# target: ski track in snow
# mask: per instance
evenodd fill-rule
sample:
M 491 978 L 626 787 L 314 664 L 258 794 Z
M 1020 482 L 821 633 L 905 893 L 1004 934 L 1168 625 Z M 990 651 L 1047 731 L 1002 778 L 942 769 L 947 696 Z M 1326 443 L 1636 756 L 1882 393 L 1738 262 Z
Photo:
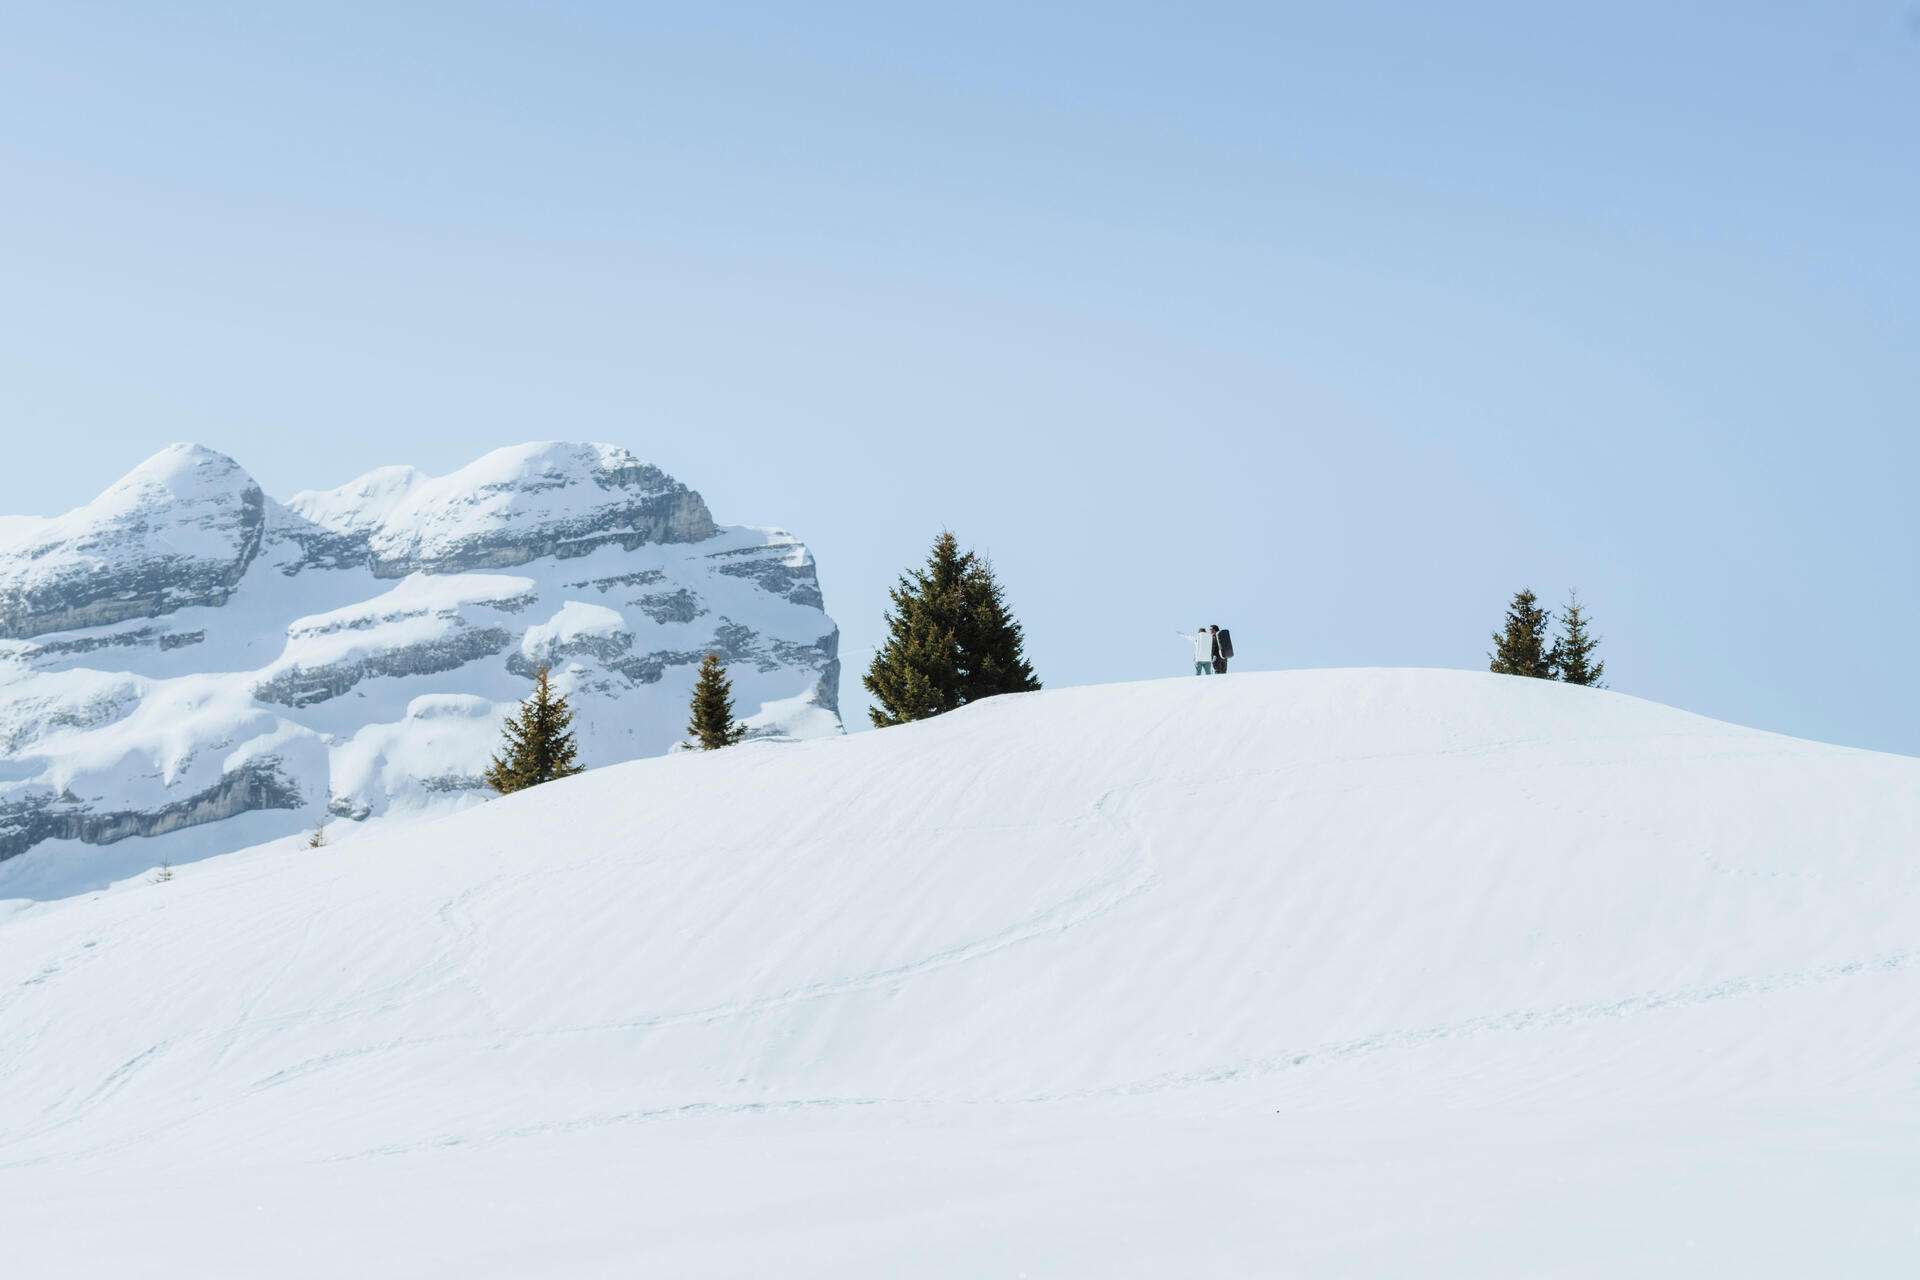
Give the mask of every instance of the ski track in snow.
M 313 1021 L 334 1022 L 372 1012 L 391 1012 L 460 984 L 475 993 L 496 1030 L 400 1038 L 333 1052 L 290 1065 L 250 1084 L 245 1093 L 250 1096 L 344 1064 L 373 1057 L 466 1043 L 499 1052 L 523 1041 L 646 1030 L 748 1017 L 787 1006 L 896 985 L 1042 938 L 1055 936 L 1115 911 L 1153 887 L 1158 879 L 1147 842 L 1111 811 L 1110 802 L 1121 793 L 1154 783 L 1107 790 L 1092 805 L 1090 815 L 1115 831 L 1130 850 L 1119 869 L 1030 918 L 984 937 L 902 964 L 815 983 L 776 994 L 684 1011 L 615 1021 L 500 1034 L 500 1020 L 481 983 L 470 976 L 480 930 L 467 908 L 478 898 L 498 896 L 535 877 L 533 873 L 494 878 L 469 888 L 444 904 L 434 915 L 452 935 L 430 963 L 402 980 L 364 991 L 338 1003 L 260 1018 L 252 1014 L 305 955 L 326 909 L 324 904 L 309 915 L 303 934 L 281 966 L 253 992 L 235 1023 L 222 1031 L 156 1044 L 114 1070 L 70 1110 L 41 1127 L 12 1135 L 13 1142 L 36 1137 L 81 1121 L 120 1092 L 132 1078 L 171 1051 L 186 1052 L 213 1039 L 219 1043 L 207 1071 L 219 1069 L 244 1041 Z M 142 1141 L 190 1122 L 218 1108 L 204 1107 L 139 1134 Z M 634 1114 L 634 1118 L 655 1118 L 687 1111 L 687 1106 Z M 86 1154 L 99 1156 L 132 1144 L 125 1142 L 87 1148 Z M 40 1158 L 0 1163 L 2 1169 L 40 1163 Z M 765 1110 L 766 1103 L 727 1105 L 726 1109 Z M 1033 824 L 1004 824 L 1004 830 L 1034 830 Z M 722 1104 L 688 1104 L 696 1110 Z M 425 1145 L 449 1145 L 463 1138 Z
M 1031 941 L 1054 936 L 1114 912 L 1153 888 L 1158 880 L 1148 843 L 1111 812 L 1108 802 L 1127 787 L 1110 790 L 1093 803 L 1092 813 L 1126 838 L 1132 852 L 1118 870 L 1026 920 L 981 938 L 902 964 L 810 984 L 771 995 L 673 1013 L 646 1015 L 624 1020 L 541 1029 L 501 1037 L 472 1033 L 400 1039 L 338 1052 L 294 1064 L 250 1085 L 250 1092 L 268 1089 L 345 1062 L 373 1055 L 466 1042 L 492 1041 L 490 1048 L 501 1049 L 517 1042 L 558 1037 L 638 1031 L 746 1017 L 797 1004 L 897 985 L 934 972 L 974 961 Z M 1010 823 L 1006 829 L 1034 829 Z
M 946 968 L 965 964 L 1029 941 L 1057 935 L 1111 913 L 1154 887 L 1159 879 L 1147 844 L 1108 812 L 1107 804 L 1118 789 L 1103 794 L 1093 805 L 1093 813 L 1125 836 L 1134 849 L 1115 874 L 1089 885 L 1046 910 L 994 934 L 907 963 L 836 979 L 825 980 L 769 996 L 722 1004 L 675 1014 L 657 1015 L 626 1021 L 559 1028 L 542 1034 L 563 1035 L 652 1028 L 749 1016 L 788 1005 L 890 986 Z
M 1029 1095 L 1007 1101 L 1041 1102 L 1132 1096 L 1274 1074 L 1309 1065 L 1341 1061 L 1372 1054 L 1415 1049 L 1438 1041 L 1463 1040 L 1536 1029 L 1550 1030 L 1665 1011 L 1843 981 L 1864 974 L 1889 973 L 1905 969 L 1920 961 L 1920 951 L 1901 951 L 1828 966 L 1647 993 L 1621 999 L 1511 1011 L 1417 1029 L 1390 1031 L 1190 1072 L 1166 1073 L 1123 1085 L 1093 1090 Z
M 317 1164 L 349 1163 L 465 1147 L 484 1147 L 524 1139 L 707 1116 L 765 1114 L 815 1110 L 832 1110 L 918 1104 L 918 1099 L 831 1097 L 765 1100 L 732 1103 L 697 1102 L 541 1122 L 473 1134 L 451 1134 L 415 1142 L 390 1144 L 313 1161 Z
M 1148 842 L 1116 810 L 1116 798 L 1149 789 L 1269 785 L 1332 767 L 1403 759 L 1497 755 L 1541 740 L 1515 737 L 1468 747 L 1422 752 L 1362 754 L 1231 774 L 1147 779 L 1104 791 L 1072 828 L 1097 819 L 1113 831 L 1129 852 L 1117 870 L 1038 913 L 989 935 L 902 964 L 824 980 L 765 996 L 613 1021 L 506 1032 L 484 985 L 471 974 L 482 930 L 469 909 L 475 901 L 499 896 L 536 877 L 532 873 L 494 878 L 464 890 L 434 912 L 450 937 L 429 963 L 400 980 L 322 1007 L 255 1019 L 251 1013 L 298 963 L 323 915 L 316 909 L 286 961 L 250 998 L 238 1022 L 224 1031 L 209 1071 L 223 1065 L 242 1041 L 311 1021 L 337 1022 L 371 1012 L 390 1013 L 459 985 L 470 991 L 484 1008 L 491 1030 L 385 1040 L 293 1063 L 247 1085 L 248 1097 L 350 1062 L 463 1043 L 501 1052 L 526 1041 L 632 1032 L 744 1018 L 799 1004 L 890 987 L 991 956 L 1026 943 L 1049 939 L 1116 912 L 1152 890 L 1160 880 Z M 1164 1073 L 1102 1088 L 962 1100 L 971 1104 L 1022 1104 L 1133 1097 L 1264 1076 L 1367 1056 L 1419 1049 L 1427 1044 L 1626 1018 L 1657 1011 L 1844 980 L 1863 973 L 1896 971 L 1912 965 L 1920 952 L 1902 951 L 1829 966 L 1635 995 L 1615 1000 L 1511 1010 L 1446 1024 L 1394 1030 L 1186 1071 Z M 597 1119 L 542 1122 L 487 1136 L 459 1135 L 362 1153 L 376 1155 L 501 1140 L 604 1124 L 638 1123 L 690 1114 L 832 1106 L 916 1105 L 930 1098 L 857 1098 L 726 1103 L 706 1101 L 623 1112 Z M 73 1124 L 120 1093 L 130 1080 L 169 1051 L 185 1051 L 210 1037 L 200 1036 L 156 1044 L 117 1068 L 47 1129 Z M 204 1108 L 146 1134 L 173 1129 L 215 1108 Z M 1034 831 L 1033 824 L 1007 823 L 992 829 Z M 1749 757 L 1780 756 L 1788 752 L 1762 750 L 1737 753 Z
M 427 916 L 443 934 L 427 961 L 392 981 L 328 1001 L 263 1017 L 257 1013 L 291 974 L 318 963 L 342 878 L 333 878 L 282 962 L 246 996 L 231 1024 L 195 1036 L 163 1038 L 116 1065 L 89 1089 L 69 1088 L 47 1105 L 39 1123 L 14 1130 L 9 1141 L 37 1138 L 81 1122 L 123 1097 L 131 1084 L 169 1058 L 214 1047 L 202 1075 L 225 1069 L 251 1044 L 284 1030 L 399 1012 L 459 988 L 470 994 L 487 1029 L 382 1039 L 306 1058 L 254 1079 L 226 1100 L 170 1099 L 159 1122 L 125 1124 L 115 1139 L 61 1152 L 62 1157 L 109 1154 L 138 1146 L 246 1099 L 349 1063 L 456 1044 L 496 1053 L 533 1040 L 628 1033 L 753 1017 L 796 1005 L 902 986 L 920 978 L 1052 939 L 1146 902 L 1161 882 L 1150 840 L 1128 818 L 1121 800 L 1151 789 L 1195 796 L 1202 788 L 1276 789 L 1304 784 L 1319 794 L 1346 794 L 1358 786 L 1311 786 L 1315 775 L 1391 764 L 1547 753 L 1514 761 L 1508 772 L 1597 767 L 1643 769 L 1673 762 L 1792 758 L 1830 750 L 1785 740 L 1757 744 L 1696 733 L 1589 736 L 1571 760 L 1552 758 L 1552 736 L 1506 736 L 1424 750 L 1330 753 L 1273 767 L 1149 777 L 1101 792 L 1084 816 L 1056 825 L 1064 832 L 1098 823 L 1113 834 L 1111 870 L 1047 906 L 992 932 L 900 963 L 796 985 L 773 993 L 675 1011 L 550 1027 L 510 1030 L 479 971 L 488 949 L 485 919 L 473 909 L 539 878 L 539 871 L 492 876 L 447 898 Z M 1456 1021 L 1389 1030 L 1191 1069 L 1158 1073 L 1096 1088 L 981 1097 L 809 1097 L 744 1101 L 703 1100 L 559 1118 L 379 1146 L 327 1160 L 353 1160 L 700 1115 L 922 1104 L 1015 1105 L 1145 1096 L 1421 1049 L 1432 1044 L 1577 1027 L 1913 969 L 1920 951 L 1896 950 L 1846 962 L 1656 990 L 1608 1000 L 1519 1008 Z M 83 949 L 48 965 L 0 998 L 0 1013 L 71 964 L 99 953 Z M 1718 875 L 1801 877 L 1818 873 L 1757 871 L 1729 865 L 1727 851 L 1699 851 Z M 1057 824 L 950 824 L 942 830 L 1045 832 Z M 1 1080 L 32 1052 L 32 1041 L 15 1045 Z M 981 781 L 984 764 L 961 775 L 963 793 Z M 0 1169 L 40 1164 L 50 1156 L 0 1163 Z
M 1438 1041 L 1458 1041 L 1501 1034 L 1561 1028 L 1842 981 L 1862 974 L 1887 973 L 1909 968 L 1920 960 L 1920 952 L 1900 952 L 1831 966 L 1650 993 L 1617 1000 L 1512 1011 L 1418 1029 L 1390 1031 L 1346 1041 L 1328 1043 L 1225 1066 L 1162 1075 L 1100 1089 L 1048 1092 L 1010 1097 L 946 1098 L 870 1097 L 767 1099 L 734 1102 L 702 1101 L 547 1121 L 483 1132 L 452 1133 L 411 1143 L 393 1144 L 327 1158 L 324 1163 L 380 1158 L 458 1147 L 478 1147 L 534 1137 L 624 1125 L 652 1123 L 703 1115 L 748 1114 L 832 1108 L 947 1105 L 981 1106 L 1034 1105 L 1129 1098 L 1277 1074 L 1305 1066 L 1335 1063 L 1366 1056 L 1413 1050 Z
M 1906 1276 L 1912 1272 L 1920 1031 L 1920 762 L 1749 733 L 1613 694 L 1472 672 L 1281 673 L 1020 695 L 880 735 L 618 766 L 455 818 L 344 840 L 332 855 L 281 857 L 293 838 L 182 873 L 168 889 L 130 882 L 85 900 L 8 908 L 0 923 L 0 1194 L 11 1269 L 30 1276 L 630 1275 L 1201 1275 L 1396 1276 Z

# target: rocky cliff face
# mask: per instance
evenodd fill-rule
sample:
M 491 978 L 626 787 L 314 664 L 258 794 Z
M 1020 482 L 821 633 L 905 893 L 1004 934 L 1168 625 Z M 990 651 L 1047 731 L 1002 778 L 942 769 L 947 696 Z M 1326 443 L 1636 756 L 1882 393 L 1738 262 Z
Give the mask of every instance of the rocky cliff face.
M 710 651 L 729 661 L 738 709 L 758 735 L 837 734 L 838 642 L 806 547 L 777 529 L 715 525 L 700 495 L 618 447 L 538 443 L 495 452 L 446 477 L 387 467 L 337 489 L 272 501 L 232 458 L 184 444 L 160 452 L 85 507 L 48 521 L 12 522 L 0 552 L 0 857 L 153 836 L 264 810 L 286 810 L 288 831 L 327 815 L 350 819 L 478 802 L 501 720 L 543 665 L 573 701 L 584 761 L 596 765 L 667 750 L 682 737 L 695 666 Z
M 265 528 L 265 499 L 260 489 L 232 460 L 208 450 L 176 445 L 148 460 L 88 505 L 45 523 L 19 545 L 0 549 L 0 636 L 21 637 L 103 626 L 134 618 L 153 618 L 191 605 L 222 605 L 259 552 Z

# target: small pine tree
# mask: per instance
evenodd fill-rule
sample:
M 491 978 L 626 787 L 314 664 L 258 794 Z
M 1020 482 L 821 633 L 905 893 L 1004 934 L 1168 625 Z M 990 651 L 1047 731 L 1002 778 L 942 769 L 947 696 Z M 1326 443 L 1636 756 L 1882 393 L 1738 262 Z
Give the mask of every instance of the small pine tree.
M 1495 649 L 1490 655 L 1490 672 L 1539 678 L 1552 678 L 1552 669 L 1546 646 L 1546 633 L 1551 617 L 1550 612 L 1538 606 L 1537 597 L 1529 588 L 1517 593 L 1507 612 L 1503 632 L 1493 633 Z
M 904 575 L 890 592 L 893 608 L 885 617 L 889 635 L 862 682 L 879 705 L 869 713 L 877 728 L 927 718 L 998 693 L 1038 690 L 1040 685 L 1023 655 L 1023 632 L 1006 607 L 1004 597 L 988 562 L 971 552 L 961 553 L 953 533 L 944 530 L 937 538 L 925 568 Z
M 1594 661 L 1593 656 L 1600 640 L 1587 632 L 1587 620 L 1574 591 L 1570 590 L 1567 605 L 1562 614 L 1562 630 L 1549 655 L 1549 662 L 1560 680 L 1571 684 L 1603 688 L 1604 661 Z
M 168 882 L 174 878 L 174 873 L 169 861 L 163 860 L 152 878 L 152 883 L 157 884 Z
M 315 827 L 307 839 L 307 847 L 316 849 L 325 846 L 326 842 L 325 828 L 326 824 L 324 818 L 317 821 Z
M 493 758 L 484 779 L 497 793 L 506 794 L 584 771 L 576 761 L 577 746 L 569 729 L 573 714 L 564 697 L 551 691 L 547 667 L 538 670 L 534 692 L 503 727 L 503 752 Z
M 713 750 L 736 744 L 745 736 L 746 727 L 734 720 L 730 681 L 717 655 L 709 652 L 702 660 L 696 685 L 691 700 L 691 715 L 688 731 L 702 750 Z

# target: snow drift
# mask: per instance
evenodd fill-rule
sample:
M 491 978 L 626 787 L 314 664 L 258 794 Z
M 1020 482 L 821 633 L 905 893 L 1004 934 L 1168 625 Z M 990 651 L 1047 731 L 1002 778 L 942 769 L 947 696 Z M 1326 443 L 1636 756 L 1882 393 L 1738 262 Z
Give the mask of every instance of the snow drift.
M 1911 1202 L 1920 1024 L 1920 763 L 1731 727 L 1612 693 L 1469 673 L 1365 671 L 1250 675 L 999 697 L 938 720 L 865 735 L 620 764 L 433 821 L 306 851 L 289 840 L 82 898 L 23 907 L 0 924 L 0 1192 L 21 1257 L 57 1259 L 79 1220 L 122 1223 L 82 1251 L 96 1265 L 163 1258 L 181 1275 L 267 1264 L 284 1276 L 358 1267 L 402 1275 L 390 1250 L 420 1248 L 482 1274 L 989 1274 L 1406 1274 L 1671 1273 L 1799 1274 L 1838 1233 L 1850 1274 L 1885 1274 L 1914 1244 L 1895 1208 Z M 1741 1183 L 1733 1172 L 1802 1167 L 1837 1168 L 1841 1190 Z M 1733 1204 L 1798 1212 L 1737 1234 L 1700 1220 Z M 371 1235 L 334 1236 L 337 1215 L 392 1212 Z M 516 1207 L 475 1228 L 467 1198 Z M 271 1231 L 243 1210 L 264 1193 L 277 1208 Z M 1328 1203 L 1340 1186 L 1385 1204 Z

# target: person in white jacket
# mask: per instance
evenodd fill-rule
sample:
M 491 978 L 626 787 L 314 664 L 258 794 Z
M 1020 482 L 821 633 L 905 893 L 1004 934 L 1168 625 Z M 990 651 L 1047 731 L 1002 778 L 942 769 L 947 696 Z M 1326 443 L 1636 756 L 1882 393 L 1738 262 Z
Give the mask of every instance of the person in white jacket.
M 1202 626 L 1197 629 L 1197 634 L 1190 635 L 1176 630 L 1176 634 L 1191 642 L 1194 647 L 1194 673 L 1197 677 L 1212 674 L 1213 636 L 1206 626 Z

